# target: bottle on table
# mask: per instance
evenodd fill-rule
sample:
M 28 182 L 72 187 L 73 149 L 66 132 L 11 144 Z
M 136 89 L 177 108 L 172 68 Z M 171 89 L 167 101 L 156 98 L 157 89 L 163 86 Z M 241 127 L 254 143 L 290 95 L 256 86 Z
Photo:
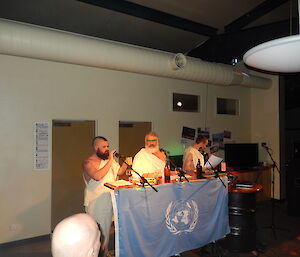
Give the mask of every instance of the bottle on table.
M 202 171 L 202 167 L 200 161 L 200 159 L 198 159 L 198 162 L 196 166 L 196 171 L 197 179 L 199 179 L 203 178 Z
M 168 160 L 167 159 L 166 164 L 164 170 L 164 177 L 165 183 L 170 183 L 170 161 Z
M 223 161 L 221 163 L 221 172 L 224 172 L 224 174 L 227 170 L 226 163 L 227 162 Z

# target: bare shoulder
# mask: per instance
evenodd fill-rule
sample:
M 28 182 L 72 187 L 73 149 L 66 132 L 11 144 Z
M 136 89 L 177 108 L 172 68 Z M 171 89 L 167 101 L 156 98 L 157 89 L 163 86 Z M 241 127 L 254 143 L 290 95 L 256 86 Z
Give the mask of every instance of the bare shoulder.
M 99 166 L 100 162 L 100 160 L 92 156 L 89 157 L 85 160 L 83 161 L 82 165 L 84 169 L 90 167 L 95 167 Z
M 164 152 L 163 151 L 159 151 L 153 154 L 161 160 L 164 161 L 166 161 L 166 156 Z
M 188 152 L 186 155 L 186 159 L 193 159 L 193 156 L 191 152 Z

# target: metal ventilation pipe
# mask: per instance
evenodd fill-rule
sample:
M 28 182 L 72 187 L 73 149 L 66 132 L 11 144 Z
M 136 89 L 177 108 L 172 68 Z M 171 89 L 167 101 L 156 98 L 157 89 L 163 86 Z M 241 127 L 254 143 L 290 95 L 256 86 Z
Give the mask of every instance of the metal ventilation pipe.
M 255 88 L 267 89 L 271 87 L 271 80 L 264 78 L 236 72 L 232 66 L 202 61 L 199 59 L 187 57 L 182 54 L 177 54 L 145 48 L 117 42 L 95 38 L 77 34 L 27 24 L 3 19 L 0 19 L 0 53 L 9 55 L 26 57 L 45 60 L 89 66 L 144 74 L 165 77 L 225 86 L 236 85 Z

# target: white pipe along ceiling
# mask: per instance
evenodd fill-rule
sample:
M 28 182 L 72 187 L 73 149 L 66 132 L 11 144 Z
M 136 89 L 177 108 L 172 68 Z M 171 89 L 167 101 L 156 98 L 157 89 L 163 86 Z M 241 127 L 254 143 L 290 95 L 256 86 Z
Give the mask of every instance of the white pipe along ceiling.
M 234 66 L 203 61 L 199 59 L 185 56 L 182 54 L 177 54 L 145 48 L 127 44 L 106 40 L 33 25 L 8 20 L 4 19 L 0 19 L 0 54 L 18 56 L 81 65 L 143 74 L 206 83 L 215 85 L 230 86 L 234 85 L 254 88 L 267 89 L 271 87 L 271 80 L 266 78 L 246 74 L 235 70 Z

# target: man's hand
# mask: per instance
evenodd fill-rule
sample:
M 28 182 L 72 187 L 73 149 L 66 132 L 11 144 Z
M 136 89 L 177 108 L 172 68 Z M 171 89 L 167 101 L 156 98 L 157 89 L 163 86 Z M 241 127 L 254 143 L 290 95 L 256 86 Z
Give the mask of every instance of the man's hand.
M 132 157 L 126 157 L 125 159 L 125 163 L 131 166 L 132 166 Z
M 116 149 L 112 150 L 109 154 L 109 160 L 115 159 L 114 158 L 114 154 L 116 151 Z
M 213 172 L 205 167 L 203 167 L 202 170 L 206 175 L 208 175 L 213 174 L 211 173 Z

